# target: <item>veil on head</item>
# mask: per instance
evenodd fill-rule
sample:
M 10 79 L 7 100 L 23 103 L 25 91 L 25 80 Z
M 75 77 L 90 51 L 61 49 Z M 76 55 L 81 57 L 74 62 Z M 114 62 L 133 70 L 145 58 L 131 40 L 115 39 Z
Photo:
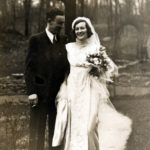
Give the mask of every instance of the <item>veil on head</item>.
M 89 43 L 93 46 L 92 48 L 94 49 L 93 52 L 97 52 L 99 53 L 100 51 L 105 49 L 106 48 L 101 45 L 99 37 L 94 28 L 94 27 L 91 22 L 89 18 L 83 17 L 77 17 L 72 23 L 72 29 L 74 30 L 76 22 L 81 21 L 83 21 L 87 23 L 91 30 L 92 34 L 88 39 Z M 109 61 L 111 68 L 111 70 L 110 68 L 108 72 L 107 70 L 107 78 L 109 81 L 113 81 L 110 79 L 110 77 L 115 75 L 116 77 L 118 74 L 118 69 L 117 67 L 112 60 L 107 56 L 107 55 L 105 52 L 105 54 L 110 61 Z M 89 50 L 92 51 L 92 49 Z
M 91 22 L 89 18 L 83 17 L 77 17 L 72 23 L 72 29 L 76 28 L 75 27 L 75 23 L 80 20 L 81 22 L 82 20 L 87 23 L 91 30 L 92 34 L 90 38 L 90 40 L 92 44 L 96 44 L 96 45 L 99 50 L 101 46 L 99 37 L 94 28 L 94 27 Z

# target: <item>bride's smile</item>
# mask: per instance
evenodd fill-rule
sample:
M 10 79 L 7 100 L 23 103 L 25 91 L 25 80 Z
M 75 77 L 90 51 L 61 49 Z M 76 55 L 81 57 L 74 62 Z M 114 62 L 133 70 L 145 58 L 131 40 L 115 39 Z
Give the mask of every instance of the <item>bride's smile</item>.
M 88 36 L 87 32 L 86 23 L 85 22 L 81 22 L 77 24 L 75 28 L 75 32 L 77 39 L 82 41 L 86 39 L 87 39 Z

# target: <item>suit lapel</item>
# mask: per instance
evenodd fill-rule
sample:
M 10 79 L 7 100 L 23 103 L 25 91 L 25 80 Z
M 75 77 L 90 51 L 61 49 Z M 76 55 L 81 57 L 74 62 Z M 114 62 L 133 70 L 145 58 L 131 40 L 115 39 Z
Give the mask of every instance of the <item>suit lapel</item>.
M 52 43 L 48 36 L 47 35 L 45 31 L 43 33 L 43 37 L 46 42 L 52 45 Z

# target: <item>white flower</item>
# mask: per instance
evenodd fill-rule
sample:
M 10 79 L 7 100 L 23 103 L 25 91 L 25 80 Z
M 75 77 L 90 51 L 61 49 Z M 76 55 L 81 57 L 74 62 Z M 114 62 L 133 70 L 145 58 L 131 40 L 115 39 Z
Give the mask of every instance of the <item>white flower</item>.
M 94 63 L 95 65 L 99 65 L 100 63 L 99 59 L 97 58 L 93 58 Z

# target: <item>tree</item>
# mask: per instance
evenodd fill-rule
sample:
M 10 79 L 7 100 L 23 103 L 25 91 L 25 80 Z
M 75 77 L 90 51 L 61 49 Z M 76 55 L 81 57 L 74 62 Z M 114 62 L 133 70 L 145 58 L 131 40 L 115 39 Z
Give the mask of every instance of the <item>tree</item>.
M 81 6 L 81 16 L 85 15 L 84 14 L 84 0 L 80 0 Z
M 38 32 L 40 32 L 42 28 L 41 20 L 44 21 L 40 18 L 42 18 L 42 13 L 44 5 L 44 0 L 40 0 L 39 12 L 38 19 Z
M 12 12 L 12 24 L 13 30 L 16 30 L 16 26 L 15 28 L 16 22 L 16 0 L 11 0 L 11 4 L 12 10 L 11 8 Z
M 46 0 L 46 12 L 49 10 L 50 6 L 50 0 Z
M 108 18 L 108 35 L 113 36 L 113 11 L 112 4 L 112 0 L 109 0 L 108 3 L 108 13 L 109 11 Z
M 68 36 L 70 36 L 71 28 L 72 21 L 75 19 L 76 15 L 76 0 L 66 0 L 65 3 L 65 21 L 66 19 L 65 24 L 65 31 Z
M 0 21 L 0 27 L 2 28 L 6 28 L 8 21 L 7 23 L 8 19 L 7 20 L 8 16 L 8 11 L 7 4 L 7 0 L 0 0 L 0 13 L 1 11 L 0 18 L 1 16 Z
M 24 20 L 25 18 L 24 22 L 25 20 L 25 28 L 24 35 L 27 36 L 29 35 L 29 20 L 30 12 L 31 4 L 31 0 L 24 0 L 24 5 L 25 15 Z
M 115 0 L 115 9 L 114 24 L 114 35 L 113 33 L 114 37 L 114 46 L 113 51 L 115 52 L 115 56 L 117 57 L 119 52 L 118 51 L 118 40 L 120 35 L 119 35 L 118 31 L 117 31 L 120 25 L 119 10 L 119 0 Z

